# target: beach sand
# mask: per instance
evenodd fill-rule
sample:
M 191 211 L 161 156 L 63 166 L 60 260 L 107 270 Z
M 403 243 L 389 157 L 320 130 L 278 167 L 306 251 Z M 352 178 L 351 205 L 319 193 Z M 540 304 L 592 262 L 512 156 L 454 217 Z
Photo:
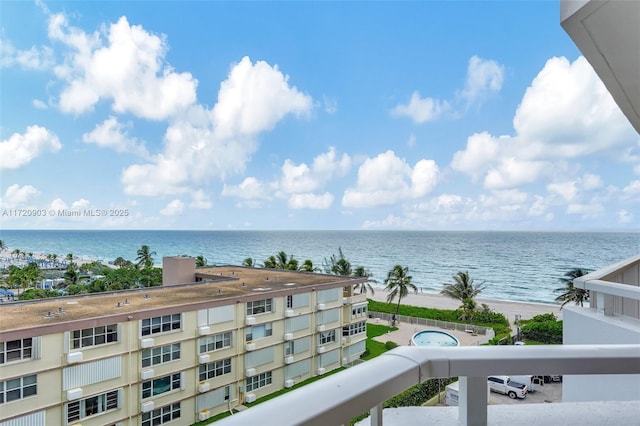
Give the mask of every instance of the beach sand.
M 551 313 L 555 314 L 558 319 L 562 319 L 562 313 L 559 305 L 536 303 L 529 303 L 477 298 L 476 301 L 479 308 L 483 303 L 488 305 L 494 311 L 504 314 L 512 325 L 516 315 L 520 315 L 521 319 L 530 319 L 537 314 Z M 402 299 L 402 304 L 416 306 L 443 309 L 457 309 L 461 305 L 460 301 L 446 297 L 436 293 L 420 292 L 418 293 L 411 293 Z M 379 301 L 386 302 L 389 292 L 382 289 L 377 289 L 372 297 L 369 293 L 367 297 Z

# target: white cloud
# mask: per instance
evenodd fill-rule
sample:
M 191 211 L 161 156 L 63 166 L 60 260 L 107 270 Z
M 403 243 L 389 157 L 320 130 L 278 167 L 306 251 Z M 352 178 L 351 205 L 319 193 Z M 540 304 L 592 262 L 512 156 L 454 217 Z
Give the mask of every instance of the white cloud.
M 280 72 L 277 65 L 272 66 L 263 61 L 257 61 L 254 65 L 246 55 L 241 61 L 233 66 L 227 79 L 221 83 L 217 103 L 213 109 L 213 121 L 218 135 L 223 138 L 230 138 L 242 136 L 252 136 L 271 129 L 288 114 L 299 116 L 309 113 L 312 107 L 312 98 L 298 91 L 296 87 L 288 84 L 289 77 Z
M 148 153 L 143 143 L 141 143 L 135 138 L 129 137 L 126 128 L 132 126 L 131 123 L 124 125 L 118 121 L 115 117 L 111 116 L 102 123 L 95 126 L 93 131 L 83 134 L 82 138 L 85 143 L 92 143 L 104 148 L 108 148 L 123 153 L 132 153 L 144 157 L 148 157 Z
M 181 214 L 184 210 L 185 206 L 183 202 L 177 199 L 173 200 L 162 209 L 160 211 L 161 214 L 165 216 L 175 216 Z
M 34 99 L 32 102 L 32 104 L 35 108 L 40 109 L 47 109 L 48 107 L 48 105 L 46 103 L 39 99 Z
M 430 97 L 421 98 L 419 93 L 415 90 L 407 104 L 399 104 L 391 110 L 391 114 L 395 116 L 405 116 L 411 118 L 414 122 L 419 124 L 437 119 L 450 108 L 449 104 L 445 101 L 441 101 Z
M 433 160 L 420 160 L 413 169 L 404 159 L 399 158 L 390 150 L 373 158 L 369 158 L 359 167 L 356 189 L 346 189 L 342 201 L 344 207 L 362 208 L 393 204 L 403 199 L 421 197 L 434 189 L 439 177 L 439 169 Z
M 330 147 L 328 152 L 319 155 L 314 159 L 311 167 L 304 163 L 297 165 L 287 158 L 281 168 L 282 174 L 279 184 L 279 190 L 287 194 L 311 192 L 319 188 L 335 176 L 344 176 L 350 168 L 351 160 L 347 154 L 343 154 L 341 158 L 337 158 L 335 147 Z
M 60 198 L 56 198 L 49 204 L 48 209 L 49 210 L 59 211 L 60 210 L 66 210 L 69 208 L 67 204 Z
M 297 194 L 291 195 L 288 200 L 288 207 L 295 209 L 328 209 L 331 205 L 334 199 L 333 195 L 327 192 L 323 193 L 325 194 L 317 195 L 311 193 Z
M 549 193 L 553 195 L 561 198 L 567 201 L 571 201 L 575 199 L 578 193 L 577 182 L 575 181 L 565 181 L 563 182 L 559 182 L 549 183 L 546 188 Z
M 271 194 L 272 189 L 269 185 L 261 183 L 255 177 L 248 177 L 243 180 L 243 182 L 236 186 L 225 184 L 221 196 L 231 196 L 247 200 L 256 199 L 268 200 L 271 199 L 270 192 Z
M 27 69 L 36 70 L 45 70 L 52 66 L 54 61 L 52 48 L 47 47 L 39 47 L 33 46 L 26 50 L 16 49 L 11 42 L 4 39 L 0 39 L 0 68 L 5 68 L 15 66 Z
M 89 201 L 83 198 L 73 202 L 71 206 L 71 209 L 83 209 L 88 208 L 91 204 Z
M 194 208 L 203 209 L 207 209 L 211 208 L 213 203 L 208 195 L 202 190 L 197 190 L 191 193 L 192 200 L 189 207 Z
M 312 107 L 312 99 L 301 93 L 295 88 L 288 85 L 288 77 L 282 74 L 277 68 L 259 60 L 254 66 L 247 56 L 231 69 L 228 79 L 221 83 L 218 100 L 211 111 L 197 104 L 174 119 L 164 135 L 165 144 L 164 151 L 153 158 L 151 163 L 133 165 L 124 170 L 121 179 L 127 194 L 152 196 L 182 193 L 188 191 L 191 185 L 205 183 L 214 178 L 223 178 L 244 171 L 246 164 L 258 147 L 257 135 L 271 129 L 288 114 L 299 116 L 308 113 Z
M 633 197 L 637 197 L 640 193 L 640 180 L 635 180 L 631 182 L 628 185 L 623 188 L 623 192 L 626 196 Z
M 34 125 L 27 127 L 25 134 L 14 133 L 7 139 L 0 142 L 0 169 L 16 169 L 24 166 L 40 155 L 45 151 L 56 152 L 60 150 L 62 146 L 57 136 L 44 127 Z
M 566 211 L 567 214 L 571 214 L 580 215 L 584 218 L 593 218 L 598 216 L 604 211 L 604 207 L 598 202 L 588 203 L 590 204 L 583 203 L 579 203 L 569 204 Z
M 475 182 L 484 176 L 484 186 L 490 189 L 515 187 L 537 181 L 542 176 L 553 177 L 554 171 L 563 166 L 563 162 L 638 141 L 636 134 L 586 60 L 581 57 L 571 64 L 566 58 L 553 58 L 548 61 L 527 90 L 514 116 L 515 135 L 497 137 L 484 132 L 469 136 L 465 149 L 454 154 L 451 164 L 452 169 L 470 175 Z M 585 174 L 581 181 L 584 190 L 597 189 L 602 183 L 597 175 Z
M 589 154 L 637 140 L 637 136 L 588 62 L 582 56 L 572 63 L 565 58 L 550 58 L 527 90 L 517 110 L 513 121 L 516 133 L 521 140 L 520 147 L 525 149 L 524 155 L 536 156 L 538 158 L 573 158 Z
M 623 224 L 626 223 L 630 223 L 634 220 L 634 215 L 630 212 L 624 209 L 623 209 L 615 213 L 617 214 L 618 222 Z
M 324 109 L 327 114 L 335 114 L 337 111 L 337 102 L 334 98 L 330 98 L 325 95 L 323 95 L 323 99 Z
M 32 199 L 40 193 L 36 188 L 30 185 L 25 185 L 21 186 L 17 184 L 13 184 L 6 188 L 4 196 L 0 197 L 0 206 L 3 208 L 9 209 L 22 206 L 26 206 Z
M 66 45 L 71 51 L 66 57 L 66 64 L 55 67 L 56 75 L 67 83 L 60 95 L 59 106 L 64 113 L 81 114 L 93 109 L 94 105 L 101 99 L 112 99 L 112 108 L 115 112 L 122 113 L 130 112 L 139 117 L 155 120 L 161 120 L 172 116 L 196 102 L 197 80 L 189 73 L 177 73 L 164 61 L 168 48 L 165 37 L 149 33 L 142 26 L 136 25 L 131 26 L 124 16 L 104 29 L 105 41 L 100 33 L 88 34 L 77 28 L 69 26 L 66 16 L 62 14 L 50 16 L 49 37 Z
M 593 174 L 584 174 L 581 180 L 582 186 L 585 190 L 592 190 L 597 189 L 603 186 L 603 182 L 601 177 L 597 175 Z
M 474 55 L 470 58 L 467 73 L 466 85 L 460 96 L 466 100 L 469 105 L 480 100 L 484 97 L 491 93 L 499 92 L 501 90 L 504 78 L 504 67 L 493 60 L 486 60 Z

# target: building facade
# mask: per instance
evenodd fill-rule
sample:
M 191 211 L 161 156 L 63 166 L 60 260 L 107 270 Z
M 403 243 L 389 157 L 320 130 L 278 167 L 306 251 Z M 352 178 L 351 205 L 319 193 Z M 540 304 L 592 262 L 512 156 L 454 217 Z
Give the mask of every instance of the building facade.
M 363 279 L 268 269 L 229 266 L 196 269 L 193 258 L 165 258 L 163 287 L 26 302 L 14 302 L 0 306 L 0 426 L 91 425 L 189 425 L 317 375 L 321 375 L 356 359 L 365 351 L 367 308 L 366 295 L 354 293 L 353 287 Z

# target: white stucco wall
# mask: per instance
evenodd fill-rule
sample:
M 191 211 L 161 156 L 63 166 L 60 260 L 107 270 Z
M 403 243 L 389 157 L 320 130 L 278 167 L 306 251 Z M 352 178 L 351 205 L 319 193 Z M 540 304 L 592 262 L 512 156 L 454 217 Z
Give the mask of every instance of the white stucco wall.
M 590 309 L 573 306 L 566 306 L 563 310 L 563 341 L 564 345 L 577 344 L 640 344 L 640 321 L 632 318 L 621 316 L 606 317 Z M 563 402 L 594 401 L 618 401 L 640 400 L 640 375 L 575 375 L 563 377 Z

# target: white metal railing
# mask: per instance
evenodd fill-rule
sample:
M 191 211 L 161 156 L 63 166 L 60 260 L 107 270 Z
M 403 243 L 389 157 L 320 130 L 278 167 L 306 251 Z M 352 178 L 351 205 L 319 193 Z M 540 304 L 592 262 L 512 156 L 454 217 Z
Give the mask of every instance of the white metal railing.
M 364 412 L 371 411 L 371 425 L 382 425 L 382 405 L 384 401 L 412 386 L 431 378 L 460 377 L 459 400 L 459 422 L 465 425 L 483 425 L 487 423 L 487 376 L 498 374 L 514 375 L 523 374 L 640 374 L 640 345 L 547 345 L 543 346 L 506 346 L 431 348 L 421 347 L 399 347 L 365 363 L 335 374 L 286 394 L 219 421 L 220 425 L 281 425 L 285 424 L 308 425 L 343 425 Z

